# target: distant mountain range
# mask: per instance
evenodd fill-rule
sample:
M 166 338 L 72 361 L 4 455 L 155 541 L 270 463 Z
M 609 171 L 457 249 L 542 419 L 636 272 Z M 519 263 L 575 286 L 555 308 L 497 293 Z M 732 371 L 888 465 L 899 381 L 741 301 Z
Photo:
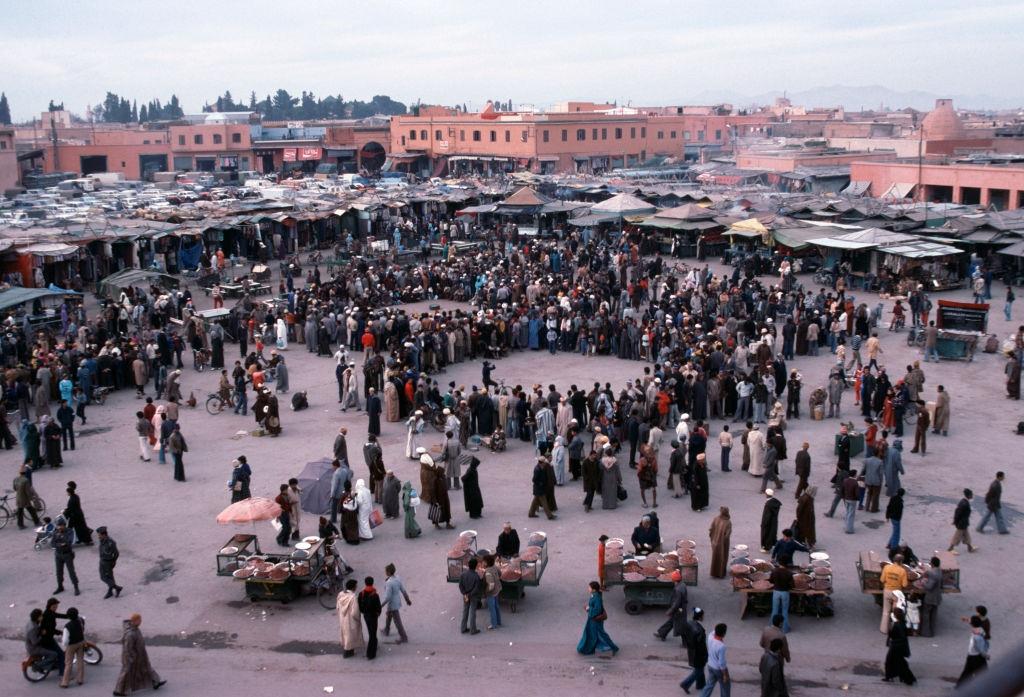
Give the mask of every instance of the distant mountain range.
M 953 98 L 956 108 L 1003 110 L 1024 107 L 1024 99 L 1010 95 L 998 97 L 984 94 L 971 95 L 959 94 L 935 94 L 924 91 L 897 91 L 880 85 L 860 86 L 833 85 L 821 86 L 794 92 L 772 91 L 756 94 L 743 94 L 730 90 L 707 89 L 688 96 L 685 102 L 695 104 L 730 103 L 737 107 L 771 104 L 776 97 L 785 95 L 796 105 L 810 108 L 842 106 L 850 112 L 884 107 L 895 110 L 909 107 L 924 111 L 932 110 L 937 98 Z

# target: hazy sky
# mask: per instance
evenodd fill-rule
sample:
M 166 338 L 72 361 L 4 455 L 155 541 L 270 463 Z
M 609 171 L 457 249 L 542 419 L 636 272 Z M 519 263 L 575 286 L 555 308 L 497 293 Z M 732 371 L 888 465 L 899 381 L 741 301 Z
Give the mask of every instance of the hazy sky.
M 823 2 L 788 0 L 738 2 L 558 0 L 392 2 L 377 0 L 321 2 L 207 0 L 7 1 L 0 24 L 0 90 L 7 93 L 15 119 L 30 117 L 44 109 L 51 98 L 78 112 L 102 100 L 107 90 L 141 101 L 177 94 L 191 113 L 229 88 L 236 99 L 254 90 L 261 97 L 278 88 L 366 99 L 379 92 L 407 102 L 480 104 L 491 97 L 544 106 L 564 99 L 611 100 L 641 104 L 676 103 L 713 92 L 753 95 L 772 90 L 797 91 L 823 85 L 881 85 L 898 90 L 922 90 L 943 94 L 1021 95 L 1024 58 L 1024 2 L 969 3 L 934 0 Z

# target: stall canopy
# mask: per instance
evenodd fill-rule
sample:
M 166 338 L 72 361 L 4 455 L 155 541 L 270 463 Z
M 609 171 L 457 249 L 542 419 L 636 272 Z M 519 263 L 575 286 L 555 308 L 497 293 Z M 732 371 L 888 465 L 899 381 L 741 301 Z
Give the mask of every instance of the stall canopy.
M 621 193 L 591 207 L 591 214 L 602 214 L 620 218 L 655 213 L 657 207 L 630 194 Z
M 1020 258 L 1024 258 L 1024 241 L 1019 241 L 999 250 L 997 253 Z
M 524 186 L 496 205 L 498 212 L 511 215 L 524 214 L 535 214 L 541 212 L 544 205 L 551 203 L 552 199 L 542 195 L 528 187 Z
M 489 213 L 493 213 L 497 210 L 497 206 L 494 204 L 482 204 L 484 205 L 469 206 L 456 212 L 456 215 L 461 215 L 465 216 Z
M 122 289 L 132 286 L 143 286 L 155 284 L 168 289 L 178 287 L 178 279 L 174 276 L 150 270 L 140 269 L 126 269 L 115 273 L 101 280 L 98 295 L 113 298 L 119 295 Z
M 832 237 L 820 237 L 807 240 L 809 244 L 824 247 L 847 250 L 859 250 L 903 244 L 919 240 L 915 236 L 877 228 L 870 228 Z
M 13 287 L 0 292 L 0 311 L 20 305 L 23 303 L 30 302 L 39 298 L 62 297 L 71 293 L 64 291 L 55 291 L 43 288 L 31 288 Z
M 19 249 L 20 254 L 31 254 L 40 257 L 44 257 L 56 260 L 63 260 L 72 258 L 76 256 L 79 250 L 76 246 L 59 243 L 38 243 Z
M 952 246 L 920 239 L 909 243 L 886 247 L 881 250 L 885 253 L 912 259 L 918 259 L 940 257 L 964 253 L 964 251 Z

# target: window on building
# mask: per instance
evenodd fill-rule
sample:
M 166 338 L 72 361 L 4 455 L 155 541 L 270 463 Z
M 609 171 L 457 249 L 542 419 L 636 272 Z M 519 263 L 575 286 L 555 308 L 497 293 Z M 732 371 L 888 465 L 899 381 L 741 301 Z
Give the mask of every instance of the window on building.
M 607 140 L 607 128 L 602 128 L 601 131 L 601 139 L 603 140 Z
M 460 141 L 465 141 L 465 131 L 464 129 L 460 129 L 459 133 L 459 137 Z
M 231 134 L 231 142 L 235 144 L 240 144 L 242 141 L 241 133 L 236 132 Z
M 682 133 L 682 138 L 685 140 L 690 140 L 690 131 L 686 130 L 685 129 Z M 675 137 L 674 131 L 673 133 L 673 137 Z
M 702 142 L 704 141 L 705 133 L 702 129 L 697 132 L 697 140 L 698 142 Z
M 547 130 L 543 130 L 542 133 L 542 142 L 546 143 L 549 142 L 549 131 Z
M 567 142 L 568 138 L 568 130 L 566 129 L 562 129 L 561 132 L 561 139 L 563 142 Z
M 428 133 L 426 129 L 424 129 L 420 131 L 420 139 L 424 141 L 428 141 Z
M 472 140 L 476 142 L 482 141 L 481 140 L 481 131 L 479 130 L 474 130 L 472 133 Z
M 662 131 L 657 131 L 657 133 L 656 137 L 660 140 L 664 138 L 664 132 Z
M 585 141 L 586 137 L 586 129 L 577 129 L 576 134 L 576 141 Z
M 631 126 L 630 131 L 630 138 L 635 140 L 636 136 L 636 128 Z
M 6 142 L 0 142 L 0 149 L 6 149 Z M 149 141 L 148 139 L 143 141 L 144 146 L 145 145 L 149 145 L 150 143 L 150 139 Z
M 722 138 L 722 132 L 720 129 L 716 129 L 715 134 L 715 140 L 719 142 Z
M 179 135 L 178 138 L 178 142 L 179 146 L 184 146 L 186 143 L 186 139 L 184 135 Z
M 621 128 L 615 128 L 614 135 L 615 139 L 622 139 L 623 129 Z
M 442 131 L 438 129 L 439 130 L 435 130 L 435 132 L 434 137 L 436 141 L 440 141 L 443 140 L 442 133 Z
M 406 145 L 406 136 L 401 136 L 401 145 L 404 146 Z
M 591 133 L 592 140 L 598 140 L 598 129 L 593 127 L 592 131 L 592 135 Z
M 528 130 L 524 129 L 522 130 L 521 131 L 521 142 L 528 142 Z
M 213 143 L 216 144 L 222 144 L 223 140 L 223 138 L 221 134 L 214 134 L 213 137 Z
M 505 141 L 506 143 L 511 142 L 511 131 L 507 128 L 504 132 Z
M 497 134 L 496 130 L 493 129 L 489 131 L 489 141 L 492 142 L 497 142 Z
M 197 145 L 202 145 L 203 143 L 203 136 L 200 134 L 198 134 L 194 136 L 194 144 Z
M 646 138 L 646 127 L 641 127 L 641 138 Z
M 413 141 L 417 140 L 417 133 L 415 130 L 411 130 L 408 135 L 408 140 Z

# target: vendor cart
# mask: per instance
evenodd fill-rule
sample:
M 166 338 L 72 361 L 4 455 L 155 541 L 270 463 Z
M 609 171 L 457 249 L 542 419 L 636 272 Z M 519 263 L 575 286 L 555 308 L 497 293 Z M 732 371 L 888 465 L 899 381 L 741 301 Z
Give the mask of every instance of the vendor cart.
M 830 597 L 833 590 L 831 562 L 826 552 L 819 550 L 812 553 L 808 564 L 795 564 L 789 568 L 793 571 L 793 588 L 789 592 L 789 616 L 812 616 L 820 619 L 834 616 L 834 610 Z M 729 567 L 733 591 L 740 594 L 740 620 L 752 611 L 758 617 L 770 616 L 772 612 L 773 587 L 769 579 L 772 571 L 776 568 L 776 564 L 768 559 L 751 558 L 747 545 L 737 545 L 731 553 Z
M 525 587 L 538 587 L 548 562 L 547 535 L 543 532 L 538 531 L 529 534 L 526 548 L 516 557 L 506 558 L 496 557 L 496 564 L 500 571 L 502 587 L 498 598 L 508 602 L 511 613 L 516 613 L 518 601 L 525 597 Z M 458 583 L 461 575 L 468 567 L 470 559 L 475 558 L 481 560 L 490 553 L 487 549 L 476 549 L 476 531 L 468 530 L 462 532 L 452 549 L 448 552 L 446 581 L 450 583 Z M 485 570 L 481 562 L 477 568 L 477 573 L 482 577 Z
M 271 269 L 265 264 L 260 263 L 253 266 L 250 275 L 254 281 L 263 282 L 269 281 L 271 278 Z
M 318 537 L 308 537 L 296 544 L 293 550 L 277 554 L 262 553 L 256 534 L 239 534 L 230 538 L 217 554 L 217 576 L 232 576 L 237 581 L 244 584 L 244 593 L 251 601 L 274 600 L 287 603 L 305 594 L 316 594 L 321 597 L 321 604 L 333 608 L 336 594 L 340 589 L 340 576 L 336 570 L 345 566 L 330 551 L 326 541 Z
M 629 614 L 639 614 L 646 607 L 667 607 L 671 604 L 675 583 L 670 577 L 677 569 L 685 586 L 696 586 L 698 582 L 698 561 L 694 551 L 696 544 L 693 540 L 677 539 L 675 550 L 667 553 L 656 552 L 646 555 L 636 555 L 622 552 L 623 539 L 614 538 L 607 541 L 605 554 L 604 579 L 606 586 L 622 586 L 625 599 L 625 611 Z
M 860 552 L 858 559 L 855 563 L 862 594 L 874 596 L 875 604 L 882 606 L 884 590 L 881 580 L 882 567 L 890 563 L 887 555 L 870 550 Z M 942 572 L 942 584 L 941 593 L 946 594 L 960 594 L 960 570 L 955 556 L 949 552 L 936 551 L 933 555 L 940 560 Z M 924 576 L 929 567 L 922 559 L 916 566 L 905 565 L 910 585 L 902 591 L 911 600 L 924 596 Z

